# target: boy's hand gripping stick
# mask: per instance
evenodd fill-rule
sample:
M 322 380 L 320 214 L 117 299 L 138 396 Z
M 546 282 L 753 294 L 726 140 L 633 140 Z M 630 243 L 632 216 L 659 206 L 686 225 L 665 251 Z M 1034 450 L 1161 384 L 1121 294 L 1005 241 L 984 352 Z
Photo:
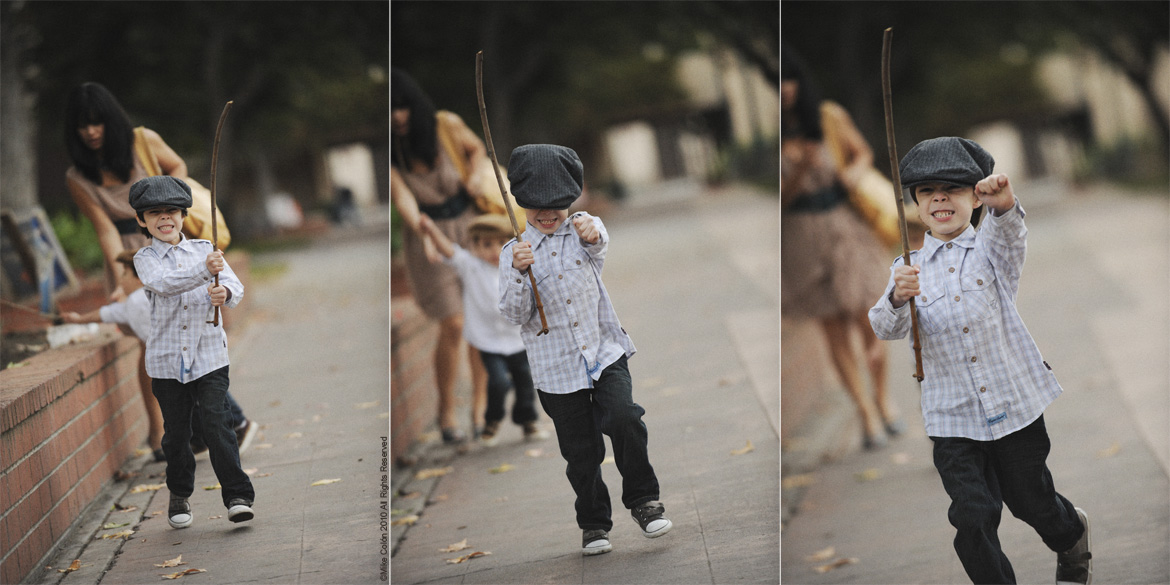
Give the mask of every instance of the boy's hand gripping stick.
M 882 79 L 885 122 L 890 164 L 899 219 L 904 262 L 907 267 L 911 265 L 907 226 L 905 215 L 898 159 L 894 133 L 892 107 L 892 94 L 890 80 L 890 53 L 892 37 L 892 27 L 884 30 L 882 57 Z M 915 299 L 909 299 L 912 331 L 912 346 L 915 356 L 916 371 L 914 376 L 920 383 L 924 378 L 922 356 Z
M 223 126 L 233 102 L 229 100 L 225 105 L 218 122 L 215 134 L 212 157 L 211 168 L 210 190 L 211 206 L 211 218 L 213 237 L 212 241 L 213 245 L 213 249 L 218 249 L 216 194 L 216 175 L 221 132 Z M 213 321 L 207 322 L 218 328 L 219 324 L 220 309 L 219 306 L 215 306 Z M 218 272 L 214 278 L 215 287 L 219 285 Z
M 478 51 L 476 57 L 476 85 L 479 111 L 483 127 L 486 145 L 499 186 L 517 242 L 520 242 L 520 232 L 504 182 L 500 173 L 498 161 L 494 150 L 487 117 L 485 102 L 483 94 L 482 73 L 482 51 Z M 547 334 L 549 332 L 541 298 L 538 291 L 532 269 L 529 267 L 528 274 L 533 291 L 536 305 L 540 317 L 542 329 L 537 335 Z

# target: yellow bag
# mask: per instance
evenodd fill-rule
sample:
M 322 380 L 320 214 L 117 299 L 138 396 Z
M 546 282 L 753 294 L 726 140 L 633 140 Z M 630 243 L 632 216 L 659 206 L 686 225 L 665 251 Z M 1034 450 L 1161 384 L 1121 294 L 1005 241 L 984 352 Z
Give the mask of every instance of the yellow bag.
M 437 138 L 454 164 L 462 182 L 466 185 L 473 180 L 481 185 L 480 191 L 484 195 L 473 198 L 477 208 L 484 213 L 507 215 L 507 209 L 501 195 L 499 184 L 494 172 L 482 172 L 476 177 L 470 177 L 470 162 L 459 148 L 455 133 L 462 124 L 462 120 L 455 114 L 447 111 L 439 111 L 436 116 L 437 122 Z M 505 169 L 500 169 L 500 175 L 503 180 L 516 223 L 522 233 L 526 227 L 526 220 L 511 192 Z
M 191 239 L 201 239 L 212 241 L 213 233 L 211 222 L 211 197 L 210 190 L 192 178 L 188 177 L 182 180 L 191 188 L 192 204 L 183 223 L 182 234 Z M 149 176 L 157 176 L 162 174 L 159 164 L 144 135 L 142 126 L 134 129 L 135 139 L 134 148 Z M 215 230 L 218 241 L 214 242 L 217 249 L 223 251 L 230 245 L 231 237 L 222 212 L 216 205 L 216 217 L 217 229 Z
M 893 183 L 872 165 L 848 194 L 850 203 L 859 214 L 874 230 L 880 241 L 887 246 L 900 245 L 901 233 Z M 847 164 L 841 129 L 842 125 L 848 122 L 848 115 L 842 107 L 834 102 L 826 101 L 821 104 L 822 125 L 826 144 L 829 148 L 839 169 Z M 906 218 L 908 223 L 921 224 L 918 218 L 907 213 Z

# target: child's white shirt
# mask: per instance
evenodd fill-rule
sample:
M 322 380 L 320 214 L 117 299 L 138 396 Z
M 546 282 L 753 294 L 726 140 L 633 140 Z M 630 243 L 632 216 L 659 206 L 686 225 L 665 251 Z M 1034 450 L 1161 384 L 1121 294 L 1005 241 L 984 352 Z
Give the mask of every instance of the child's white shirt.
M 112 303 L 99 308 L 99 314 L 102 322 L 124 324 L 128 325 L 137 337 L 145 342 L 149 338 L 151 331 L 151 304 L 146 294 L 145 288 L 139 288 L 126 297 L 125 301 Z
M 454 268 L 460 277 L 463 289 L 464 325 L 464 338 L 475 348 L 489 353 L 511 355 L 525 350 L 519 326 L 508 322 L 500 312 L 497 305 L 498 295 L 498 268 L 456 245 L 454 255 L 443 262 Z

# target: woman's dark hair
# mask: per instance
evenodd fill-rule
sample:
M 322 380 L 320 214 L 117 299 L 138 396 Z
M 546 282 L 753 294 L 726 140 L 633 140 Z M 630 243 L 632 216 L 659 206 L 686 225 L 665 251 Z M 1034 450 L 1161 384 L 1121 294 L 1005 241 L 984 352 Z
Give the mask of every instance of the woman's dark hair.
M 782 137 L 789 138 L 797 137 L 818 140 L 823 139 L 820 110 L 821 97 L 819 89 L 809 74 L 807 66 L 789 47 L 784 46 L 781 53 L 781 81 L 798 81 L 797 101 L 792 108 L 794 115 L 782 117 Z
M 392 164 L 404 170 L 409 170 L 408 160 L 417 159 L 432 168 L 438 153 L 436 129 L 436 109 L 429 97 L 409 75 L 397 68 L 391 68 L 391 110 L 405 108 L 410 111 L 409 131 L 405 141 L 398 137 L 391 141 Z
M 128 116 L 111 92 L 99 83 L 87 82 L 76 87 L 69 94 L 65 111 L 65 142 L 70 159 L 86 178 L 98 185 L 102 183 L 101 170 L 107 169 L 124 182 L 128 182 L 133 165 L 133 129 Z M 83 143 L 78 133 L 79 128 L 91 124 L 104 124 L 103 144 L 100 153 L 91 149 Z

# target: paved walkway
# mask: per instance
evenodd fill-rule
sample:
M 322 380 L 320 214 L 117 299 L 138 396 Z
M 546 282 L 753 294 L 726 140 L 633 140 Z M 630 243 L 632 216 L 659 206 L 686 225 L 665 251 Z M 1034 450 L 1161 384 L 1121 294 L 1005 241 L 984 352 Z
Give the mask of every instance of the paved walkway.
M 1170 287 L 1170 203 L 1164 193 L 1139 196 L 1100 186 L 1072 194 L 1046 197 L 1022 187 L 1017 191 L 1028 212 L 1029 249 L 1018 301 L 1022 316 L 1066 392 L 1047 409 L 1045 421 L 1054 444 L 1048 462 L 1058 490 L 1091 516 L 1095 583 L 1170 583 L 1170 484 L 1167 451 L 1170 447 L 1170 309 L 1165 296 Z M 913 356 L 904 340 L 890 345 L 890 390 L 906 415 L 909 432 L 883 450 L 869 453 L 855 451 L 805 475 L 786 478 L 786 483 L 806 485 L 800 505 L 786 525 L 782 537 L 783 583 L 968 583 L 951 545 L 954 532 L 947 519 L 948 500 L 932 463 L 931 443 L 923 431 L 917 384 L 912 380 Z M 1056 559 L 1029 527 L 1005 512 L 999 535 L 1021 583 L 1052 582 Z
M 263 431 L 241 458 L 243 467 L 250 472 L 257 495 L 254 521 L 230 524 L 207 456 L 197 459 L 196 490 L 190 500 L 195 523 L 188 529 L 172 530 L 166 522 L 167 488 L 133 494 L 133 486 L 163 483 L 164 464 L 139 459 L 126 467 L 138 475 L 127 482 L 119 482 L 103 494 L 75 538 L 32 583 L 101 584 L 161 583 L 165 575 L 188 570 L 204 570 L 181 577 L 199 583 L 350 584 L 386 581 L 390 536 L 379 521 L 388 514 L 389 482 L 387 466 L 389 302 L 386 268 L 390 262 L 386 228 L 363 231 L 340 230 L 304 249 L 252 256 L 253 281 L 243 302 L 253 303 L 249 324 L 232 338 L 231 390 L 248 417 L 261 423 Z M 103 539 L 102 536 L 133 530 L 128 539 Z M 81 570 L 59 574 L 77 558 Z M 181 556 L 182 565 L 160 567 Z M 108 511 L 115 504 L 130 511 Z
M 615 207 L 602 216 L 613 239 L 603 276 L 623 324 L 639 350 L 630 363 L 636 399 L 647 411 L 651 458 L 662 488 L 662 500 L 675 527 L 664 538 L 646 539 L 620 503 L 621 479 L 612 462 L 602 466 L 614 502 L 613 552 L 587 558 L 580 555 L 581 533 L 574 520 L 573 497 L 554 438 L 526 444 L 516 426 L 504 425 L 497 447 L 471 446 L 462 456 L 437 445 L 424 450 L 418 467 L 393 472 L 395 521 L 417 516 L 413 524 L 394 527 L 393 583 L 777 583 L 779 576 L 779 425 L 778 198 L 753 192 L 729 191 L 702 194 L 647 208 Z M 431 470 L 440 470 L 441 476 L 417 480 Z M 475 553 L 486 553 L 456 564 L 453 560 Z

